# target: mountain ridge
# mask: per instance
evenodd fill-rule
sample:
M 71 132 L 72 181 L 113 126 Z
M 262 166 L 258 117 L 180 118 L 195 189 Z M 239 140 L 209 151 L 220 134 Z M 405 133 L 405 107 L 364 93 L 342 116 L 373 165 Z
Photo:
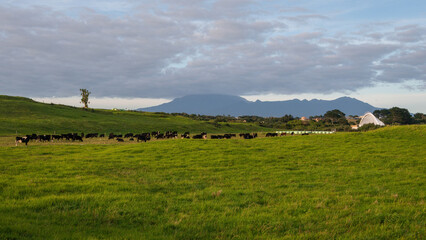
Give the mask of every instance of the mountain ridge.
M 304 99 L 303 100 L 297 99 L 278 101 L 249 101 L 246 99 L 238 96 L 218 94 L 196 94 L 180 97 L 175 99 L 170 102 L 156 106 L 145 108 L 139 108 L 138 111 L 154 112 L 181 113 L 207 115 L 229 115 L 234 116 L 253 115 L 265 117 L 280 117 L 287 114 L 297 117 L 322 115 L 329 110 L 338 109 L 348 115 L 362 115 L 366 112 L 371 112 L 375 110 L 380 109 L 357 99 L 345 96 L 332 100 L 326 100 L 314 99 L 310 100 Z

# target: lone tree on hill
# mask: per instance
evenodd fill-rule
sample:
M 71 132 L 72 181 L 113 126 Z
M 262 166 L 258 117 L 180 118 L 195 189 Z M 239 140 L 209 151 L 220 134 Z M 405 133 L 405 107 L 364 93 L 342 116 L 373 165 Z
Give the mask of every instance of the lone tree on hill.
M 86 89 L 80 89 L 81 94 L 82 98 L 81 99 L 81 103 L 85 104 L 84 105 L 84 108 L 88 108 L 88 104 L 91 103 L 87 100 L 89 100 L 89 95 L 92 93 Z

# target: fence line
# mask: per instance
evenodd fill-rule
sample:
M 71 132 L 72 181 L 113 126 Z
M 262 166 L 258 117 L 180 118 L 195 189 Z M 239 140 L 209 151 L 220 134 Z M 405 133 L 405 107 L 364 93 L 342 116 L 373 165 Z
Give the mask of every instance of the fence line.
M 305 133 L 310 134 L 332 134 L 336 132 L 333 131 L 276 131 L 276 133 L 281 134 L 281 133 L 292 134 L 292 133 L 295 134 L 307 134 Z

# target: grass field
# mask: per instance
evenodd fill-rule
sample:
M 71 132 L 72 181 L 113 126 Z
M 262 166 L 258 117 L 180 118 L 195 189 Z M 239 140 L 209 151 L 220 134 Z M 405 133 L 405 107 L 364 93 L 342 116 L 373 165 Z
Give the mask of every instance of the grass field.
M 130 144 L 36 145 L 14 147 L 0 146 L 0 239 L 233 239 L 425 239 L 426 126 L 402 126 L 385 128 L 365 133 L 341 133 L 329 135 L 290 136 L 275 138 L 262 138 L 251 140 L 169 140 Z
M 270 129 L 251 124 L 225 123 L 218 123 L 193 120 L 189 118 L 180 116 L 173 116 L 169 114 L 157 113 L 106 110 L 98 109 L 91 109 L 87 110 L 63 105 L 38 103 L 27 98 L 0 95 L 0 135 L 6 136 L 18 134 L 19 135 L 34 134 L 45 134 L 79 132 L 89 133 L 91 132 L 124 134 L 130 132 L 136 133 L 158 131 L 177 131 L 181 133 L 188 131 L 195 133 L 205 131 L 209 133 L 228 133 L 263 131 L 270 131 Z

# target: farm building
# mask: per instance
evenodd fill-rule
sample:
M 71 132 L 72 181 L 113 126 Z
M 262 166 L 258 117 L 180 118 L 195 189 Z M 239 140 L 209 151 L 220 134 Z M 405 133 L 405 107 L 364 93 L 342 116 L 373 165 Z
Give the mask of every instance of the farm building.
M 366 124 L 372 124 L 381 126 L 385 126 L 386 125 L 372 114 L 373 113 L 368 112 L 367 113 L 363 115 L 359 124 L 359 127 L 361 127 Z

